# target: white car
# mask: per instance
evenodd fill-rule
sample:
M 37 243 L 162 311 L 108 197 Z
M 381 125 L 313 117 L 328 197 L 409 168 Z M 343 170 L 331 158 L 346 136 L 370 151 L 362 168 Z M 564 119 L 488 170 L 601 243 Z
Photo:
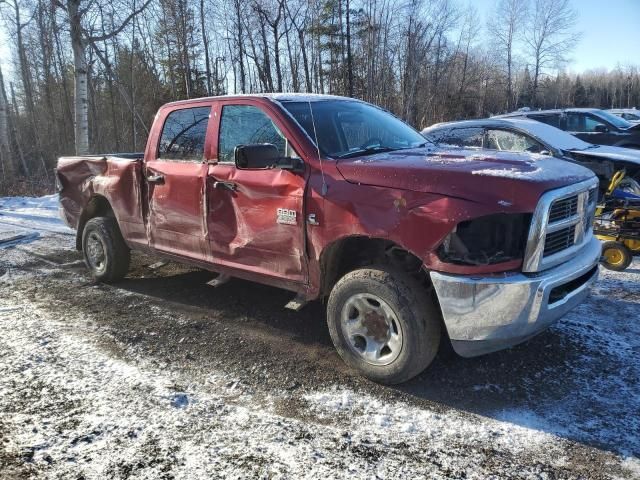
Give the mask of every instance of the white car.
M 633 124 L 640 124 L 640 110 L 635 108 L 630 109 L 612 109 L 606 110 L 612 114 L 618 116 Z
M 506 117 L 459 121 L 440 123 L 424 129 L 420 132 L 429 140 L 437 144 L 485 150 L 535 153 L 547 155 L 577 163 L 590 169 L 599 177 L 603 187 L 607 186 L 615 171 L 626 169 L 628 183 L 632 183 L 633 191 L 640 191 L 640 150 L 588 143 L 564 131 L 547 124 L 526 118 Z

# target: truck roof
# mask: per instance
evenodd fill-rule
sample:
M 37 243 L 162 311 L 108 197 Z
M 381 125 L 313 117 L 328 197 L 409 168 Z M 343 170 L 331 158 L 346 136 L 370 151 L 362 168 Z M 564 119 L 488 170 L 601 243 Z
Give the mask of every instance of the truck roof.
M 498 115 L 493 116 L 492 118 L 505 118 L 512 117 L 525 116 L 533 114 L 547 114 L 552 113 L 575 112 L 597 113 L 602 109 L 592 108 L 575 108 L 548 109 L 544 110 L 533 110 L 519 111 Z
M 262 98 L 277 102 L 282 101 L 301 101 L 301 102 L 334 100 L 347 101 L 362 101 L 355 98 L 333 95 L 306 93 L 253 93 L 249 94 L 237 94 L 203 97 L 176 101 L 165 104 L 164 106 L 173 106 L 200 102 L 207 100 L 235 99 L 258 98 Z

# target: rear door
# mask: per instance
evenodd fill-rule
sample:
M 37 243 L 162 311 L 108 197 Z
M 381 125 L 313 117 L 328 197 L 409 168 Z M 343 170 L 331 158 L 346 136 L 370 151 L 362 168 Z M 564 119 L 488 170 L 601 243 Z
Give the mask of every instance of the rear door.
M 305 218 L 303 209 L 307 169 L 302 173 L 276 169 L 237 169 L 234 162 L 235 146 L 262 143 L 274 144 L 282 156 L 298 156 L 286 123 L 281 120 L 272 107 L 252 104 L 250 100 L 220 101 L 214 114 L 220 119 L 212 148 L 216 152 L 218 163 L 209 166 L 207 186 L 208 206 L 208 232 L 213 262 L 268 277 L 283 286 L 298 285 L 307 281 L 307 272 L 304 237 Z
M 490 149 L 502 151 L 520 152 L 539 153 L 548 149 L 539 142 L 529 136 L 522 133 L 498 128 L 489 128 L 486 133 L 485 144 L 485 149 Z
M 201 260 L 208 259 L 208 246 L 203 202 L 205 181 L 207 172 L 206 157 L 206 136 L 211 109 L 210 104 L 189 105 L 188 107 L 176 107 L 160 114 L 165 116 L 161 133 L 156 143 L 147 153 L 148 157 L 145 163 L 145 173 L 148 201 L 147 228 L 150 245 L 157 250 Z

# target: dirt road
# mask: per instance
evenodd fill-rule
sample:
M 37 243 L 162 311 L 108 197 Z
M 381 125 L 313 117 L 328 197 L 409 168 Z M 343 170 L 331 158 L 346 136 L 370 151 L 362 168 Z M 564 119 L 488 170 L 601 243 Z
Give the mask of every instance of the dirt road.
M 377 386 L 348 371 L 333 350 L 323 318 L 323 305 L 317 302 L 295 314 L 282 308 L 290 298 L 288 292 L 236 280 L 214 289 L 205 284 L 214 274 L 171 264 L 152 270 L 155 259 L 136 254 L 130 277 L 114 286 L 96 285 L 87 276 L 69 231 L 56 219 L 54 199 L 0 199 L 0 475 L 5 478 L 409 478 L 640 478 L 640 263 L 623 274 L 605 272 L 589 300 L 547 332 L 516 348 L 476 359 L 440 358 L 421 376 L 397 388 Z

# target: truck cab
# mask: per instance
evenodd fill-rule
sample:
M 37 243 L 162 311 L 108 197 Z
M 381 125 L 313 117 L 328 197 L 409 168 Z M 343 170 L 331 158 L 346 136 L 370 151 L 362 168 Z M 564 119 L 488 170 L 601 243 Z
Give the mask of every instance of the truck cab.
M 463 356 L 475 356 L 508 347 L 537 334 L 583 300 L 597 276 L 600 247 L 590 231 L 598 179 L 589 170 L 557 159 L 533 155 L 437 147 L 392 114 L 360 100 L 324 95 L 260 94 L 196 99 L 166 104 L 157 114 L 143 155 L 104 155 L 60 158 L 57 171 L 62 216 L 77 232 L 77 244 L 92 275 L 100 281 L 114 282 L 126 275 L 131 249 L 218 272 L 220 282 L 234 276 L 291 290 L 290 308 L 299 309 L 308 301 L 326 299 L 328 329 L 338 352 L 346 363 L 374 381 L 397 384 L 418 374 L 432 362 L 443 337 Z

